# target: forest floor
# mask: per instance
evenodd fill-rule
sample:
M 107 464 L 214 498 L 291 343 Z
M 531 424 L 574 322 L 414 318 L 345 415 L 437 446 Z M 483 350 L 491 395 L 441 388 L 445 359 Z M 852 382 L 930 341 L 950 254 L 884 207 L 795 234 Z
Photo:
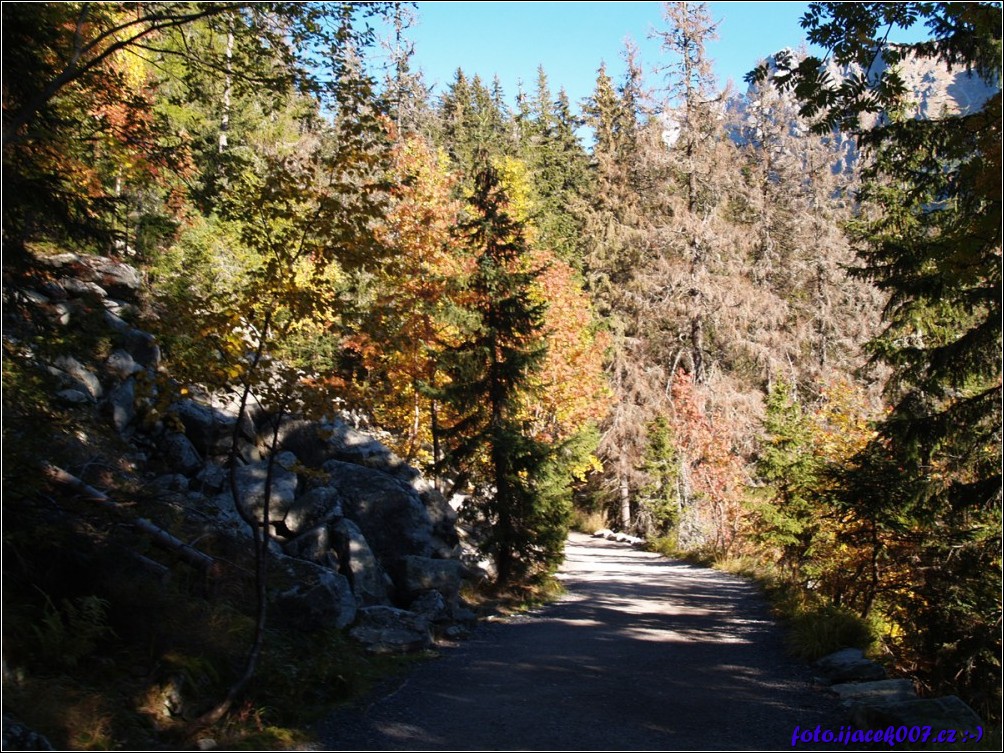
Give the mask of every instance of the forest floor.
M 353 707 L 340 710 L 317 725 L 317 750 L 420 750 L 521 749 L 528 750 L 791 749 L 794 728 L 840 730 L 843 718 L 835 698 L 815 683 L 809 667 L 785 654 L 782 628 L 775 623 L 757 586 L 742 578 L 672 560 L 620 544 L 573 533 L 560 576 L 567 590 L 560 600 L 529 614 L 483 624 L 469 641 L 443 650 L 440 656 Z

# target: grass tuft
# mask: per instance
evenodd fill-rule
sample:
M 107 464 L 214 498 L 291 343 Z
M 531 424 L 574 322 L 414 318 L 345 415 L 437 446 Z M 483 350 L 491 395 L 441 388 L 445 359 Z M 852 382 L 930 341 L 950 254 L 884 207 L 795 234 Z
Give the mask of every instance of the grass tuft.
M 867 620 L 848 610 L 831 605 L 827 605 L 818 608 L 805 610 L 788 619 L 790 630 L 788 641 L 792 653 L 799 658 L 809 661 L 813 661 L 843 648 L 858 648 L 864 651 L 869 651 L 875 642 L 872 626 Z

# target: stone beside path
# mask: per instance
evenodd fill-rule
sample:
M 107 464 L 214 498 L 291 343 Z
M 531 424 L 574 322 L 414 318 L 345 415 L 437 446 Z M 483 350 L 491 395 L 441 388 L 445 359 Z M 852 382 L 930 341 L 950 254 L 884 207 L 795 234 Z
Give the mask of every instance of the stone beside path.
M 912 681 L 905 679 L 885 679 L 886 673 L 883 667 L 865 657 L 859 649 L 847 648 L 822 658 L 814 666 L 833 684 L 831 688 L 840 698 L 849 715 L 851 724 L 860 729 L 905 728 L 921 727 L 936 731 L 949 730 L 972 734 L 985 725 L 973 709 L 956 696 L 922 699 L 917 697 Z

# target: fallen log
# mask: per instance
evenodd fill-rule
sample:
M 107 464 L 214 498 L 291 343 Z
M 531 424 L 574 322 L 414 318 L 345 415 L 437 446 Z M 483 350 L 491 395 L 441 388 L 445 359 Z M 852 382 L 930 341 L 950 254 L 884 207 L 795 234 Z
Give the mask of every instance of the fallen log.
M 144 518 L 130 520 L 131 524 L 149 536 L 157 546 L 177 554 L 183 561 L 212 575 L 217 573 L 219 565 L 214 558 L 179 539 L 165 529 Z M 45 472 L 52 480 L 77 492 L 90 501 L 96 502 L 102 507 L 118 513 L 122 512 L 126 506 L 114 501 L 105 493 L 89 485 L 81 479 L 54 465 L 45 464 L 43 468 Z

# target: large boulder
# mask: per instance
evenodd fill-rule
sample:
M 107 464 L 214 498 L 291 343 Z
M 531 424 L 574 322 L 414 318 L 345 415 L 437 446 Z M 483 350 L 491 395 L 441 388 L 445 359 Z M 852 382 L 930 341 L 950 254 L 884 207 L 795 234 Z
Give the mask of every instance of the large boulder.
M 889 727 L 910 729 L 916 727 L 938 730 L 958 730 L 957 742 L 965 742 L 973 739 L 977 728 L 983 728 L 983 722 L 977 713 L 957 696 L 944 696 L 946 697 L 905 700 L 886 703 L 860 704 L 853 706 L 851 710 L 851 722 L 861 729 L 884 729 Z
M 39 262 L 61 274 L 70 275 L 61 282 L 65 288 L 67 281 L 80 282 L 98 285 L 115 298 L 135 298 L 142 285 L 142 277 L 134 267 L 107 257 L 68 253 L 38 257 Z
M 312 631 L 331 628 L 340 629 L 352 623 L 357 616 L 357 603 L 348 580 L 342 575 L 330 569 L 308 561 L 284 556 L 278 558 L 278 579 L 287 583 L 276 596 L 274 613 L 282 622 L 305 631 Z
M 106 360 L 105 365 L 106 371 L 115 378 L 120 381 L 125 380 L 144 369 L 138 364 L 129 352 L 123 349 L 115 349 Z
M 396 654 L 416 652 L 431 647 L 433 641 L 428 618 L 422 615 L 388 606 L 373 606 L 359 609 L 356 624 L 350 629 L 350 636 L 361 643 L 370 652 L 376 654 Z
M 150 333 L 127 326 L 121 331 L 126 349 L 136 362 L 144 367 L 154 370 L 159 368 L 161 360 L 161 352 L 154 336 Z M 123 320 L 110 311 L 105 311 L 105 318 L 106 322 L 113 318 L 124 325 Z
M 830 690 L 836 693 L 840 698 L 842 705 L 847 706 L 858 704 L 870 704 L 896 702 L 916 699 L 916 695 L 912 681 L 905 679 L 890 679 L 876 681 L 843 683 L 831 686 Z
M 287 418 L 281 423 L 277 436 L 277 449 L 295 453 L 308 466 L 318 468 L 326 461 L 331 458 L 327 441 L 328 434 L 320 423 L 294 418 Z
M 449 602 L 455 601 L 458 596 L 462 580 L 463 567 L 457 559 L 434 559 L 420 556 L 408 555 L 400 559 L 396 574 L 395 583 L 402 597 L 407 600 L 414 599 L 430 591 L 438 592 Z
M 291 418 L 283 421 L 279 431 L 278 448 L 296 453 L 308 466 L 319 467 L 329 460 L 336 460 L 379 470 L 408 481 L 418 476 L 418 472 L 409 466 L 372 435 L 362 432 L 339 421 L 320 423 Z
M 112 389 L 108 396 L 108 404 L 113 426 L 118 433 L 123 433 L 136 417 L 136 384 L 134 379 L 128 378 Z
M 816 661 L 815 665 L 829 680 L 831 684 L 850 682 L 884 680 L 887 676 L 885 669 L 880 665 L 866 658 L 860 649 L 852 648 L 845 648 L 823 657 Z
M 337 490 L 326 486 L 312 488 L 295 500 L 285 512 L 284 523 L 291 536 L 295 536 L 306 530 L 337 520 L 343 516 L 343 512 L 340 495 Z
M 243 439 L 254 442 L 259 432 L 256 423 L 264 414 L 260 401 L 253 393 L 249 394 L 241 413 L 241 395 L 236 392 L 229 392 L 215 393 L 209 396 L 209 405 L 219 417 L 230 425 L 240 417 L 240 433 Z M 299 453 L 292 451 L 300 457 Z
M 357 598 L 362 605 L 368 606 L 388 603 L 387 577 L 358 526 L 350 520 L 344 518 L 330 526 L 330 533 L 340 565 L 340 571 L 348 577 Z
M 281 540 L 291 538 L 293 534 L 285 526 L 284 521 L 289 510 L 295 502 L 298 480 L 295 468 L 298 461 L 294 454 L 286 452 L 277 454 L 271 464 L 271 485 L 269 497 L 269 521 L 276 525 L 275 536 Z M 264 460 L 239 467 L 236 472 L 237 487 L 240 493 L 240 503 L 245 514 L 260 520 L 264 511 L 265 489 L 269 471 L 269 460 Z
M 195 477 L 196 483 L 192 486 L 208 496 L 217 494 L 223 491 L 229 485 L 229 471 L 218 464 L 213 462 L 206 462 Z
M 340 565 L 337 553 L 333 547 L 332 537 L 327 525 L 321 525 L 304 532 L 282 546 L 287 555 L 313 562 L 333 570 L 340 570 Z
M 460 550 L 460 543 L 456 528 L 458 514 L 445 498 L 431 483 L 421 478 L 416 478 L 411 483 L 412 488 L 417 492 L 428 514 L 433 527 L 433 547 L 435 556 L 446 559 L 459 556 Z
M 345 516 L 357 524 L 374 552 L 385 567 L 391 568 L 405 555 L 429 556 L 433 552 L 432 538 L 433 526 L 427 510 L 415 491 L 407 484 L 381 471 L 336 460 L 330 460 L 323 464 L 323 470 L 329 475 L 326 485 L 338 491 Z
M 68 387 L 86 393 L 92 400 L 97 401 L 103 397 L 104 391 L 98 377 L 72 356 L 60 356 L 52 363 L 56 369 L 55 375 Z
M 54 748 L 45 736 L 22 723 L 6 712 L 3 712 L 2 747 L 4 751 L 50 751 Z
M 410 482 L 418 477 L 418 472 L 410 466 L 374 437 L 338 421 L 326 426 L 328 433 L 329 457 L 338 460 L 380 470 L 404 481 Z
M 184 427 L 185 433 L 199 451 L 207 456 L 225 455 L 231 447 L 233 429 L 235 422 L 233 418 L 221 414 L 209 406 L 204 405 L 186 397 L 172 404 L 170 412 L 180 420 Z
M 94 279 L 114 298 L 135 298 L 143 283 L 140 273 L 133 267 L 106 257 L 86 257 L 86 264 L 93 271 Z
M 161 448 L 169 467 L 187 475 L 191 475 L 199 471 L 202 466 L 202 459 L 195 447 L 185 435 L 178 432 L 173 432 L 165 435 L 161 441 Z
M 102 299 L 106 298 L 108 294 L 106 290 L 96 283 L 91 281 L 87 281 L 74 278 L 65 278 L 61 280 L 61 284 L 64 289 L 70 296 L 82 298 L 91 297 Z

